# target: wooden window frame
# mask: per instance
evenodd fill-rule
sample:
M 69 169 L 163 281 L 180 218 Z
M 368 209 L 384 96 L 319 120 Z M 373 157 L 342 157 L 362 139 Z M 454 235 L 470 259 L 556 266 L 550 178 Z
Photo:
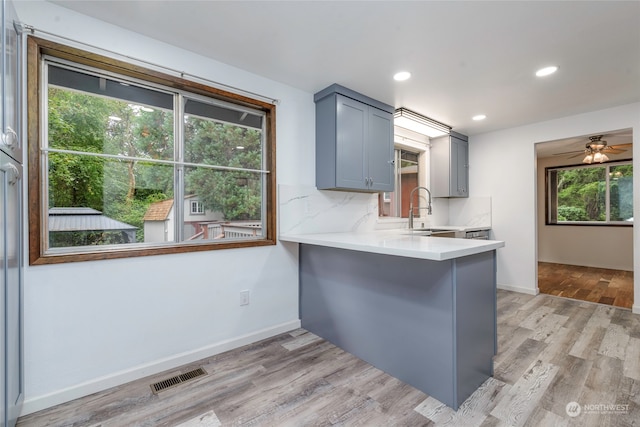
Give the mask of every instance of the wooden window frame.
M 28 187 L 29 265 L 39 265 L 124 258 L 239 248 L 276 245 L 276 108 L 273 104 L 146 68 L 116 59 L 85 51 L 33 36 L 28 36 L 27 41 L 27 113 L 28 147 Z M 260 110 L 265 114 L 266 127 L 264 156 L 267 173 L 265 179 L 266 211 L 266 231 L 264 239 L 229 242 L 188 244 L 180 243 L 130 248 L 121 247 L 90 252 L 86 251 L 74 253 L 45 253 L 45 242 L 48 236 L 43 226 L 41 217 L 42 207 L 41 187 L 43 180 L 40 156 L 41 136 L 40 97 L 47 93 L 45 89 L 40 87 L 42 67 L 40 66 L 43 54 L 54 57 L 176 89 Z
M 605 227 L 633 227 L 634 221 L 611 221 L 610 219 L 605 221 L 565 221 L 559 222 L 557 218 L 558 216 L 557 190 L 552 186 L 558 181 L 550 178 L 550 174 L 565 169 L 604 168 L 608 172 L 610 167 L 620 165 L 633 164 L 631 159 L 621 159 L 604 163 L 580 164 L 561 166 L 550 166 L 545 168 L 545 226 L 552 226 Z M 611 202 L 610 198 L 609 189 L 607 188 L 606 202 L 605 200 L 607 212 L 609 211 Z M 605 174 L 608 188 L 610 185 L 608 174 Z

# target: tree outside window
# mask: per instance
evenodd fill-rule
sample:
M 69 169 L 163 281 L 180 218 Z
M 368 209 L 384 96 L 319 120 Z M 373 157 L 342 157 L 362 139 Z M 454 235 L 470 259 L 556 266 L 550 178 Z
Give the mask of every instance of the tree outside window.
M 609 164 L 547 169 L 547 195 L 548 203 L 547 222 L 551 224 L 629 224 L 633 223 L 633 165 L 629 162 L 618 162 Z
M 272 105 L 215 90 L 208 96 L 202 85 L 194 85 L 196 92 L 188 92 L 189 82 L 155 74 L 153 83 L 141 79 L 138 67 L 127 75 L 128 64 L 119 63 L 120 74 L 99 68 L 116 60 L 106 59 L 94 63 L 73 49 L 42 41 L 40 42 L 77 55 L 78 62 L 45 55 L 29 64 L 31 74 L 41 70 L 42 115 L 30 114 L 30 126 L 44 129 L 37 150 L 31 150 L 30 191 L 31 208 L 40 211 L 40 221 L 30 223 L 32 252 L 29 260 L 34 264 L 91 259 L 108 258 L 248 246 L 274 243 L 274 178 L 269 171 L 275 164 L 269 127 L 273 125 Z M 29 110 L 39 111 L 33 103 Z M 30 42 L 30 49 L 38 47 Z

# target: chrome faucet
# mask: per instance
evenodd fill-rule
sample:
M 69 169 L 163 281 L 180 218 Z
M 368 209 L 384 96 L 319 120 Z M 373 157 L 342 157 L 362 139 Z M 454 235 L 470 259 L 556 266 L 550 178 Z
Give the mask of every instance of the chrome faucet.
M 414 192 L 421 190 L 419 189 L 424 189 L 428 194 L 428 206 L 420 208 L 420 200 L 418 194 L 418 203 L 417 210 L 426 209 L 428 215 L 432 215 L 432 208 L 431 193 L 426 187 L 418 186 L 413 189 L 410 194 L 409 201 L 410 199 L 409 214 L 409 223 L 408 228 L 413 229 L 414 212 L 414 208 L 413 203 Z

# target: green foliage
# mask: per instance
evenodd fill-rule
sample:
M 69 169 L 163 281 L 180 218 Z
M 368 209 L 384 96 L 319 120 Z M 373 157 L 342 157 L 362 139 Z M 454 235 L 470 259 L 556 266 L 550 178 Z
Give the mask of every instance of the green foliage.
M 185 158 L 187 162 L 207 164 L 238 168 L 261 169 L 261 136 L 259 131 L 191 117 L 185 125 Z M 261 173 L 256 173 L 214 170 L 206 168 L 191 168 L 186 173 L 185 193 L 196 194 L 207 209 L 222 212 L 226 220 L 259 220 L 261 213 Z
M 593 221 L 604 220 L 605 212 L 605 169 L 598 167 L 590 167 L 588 168 L 582 168 L 570 169 L 558 171 L 558 206 L 572 207 L 584 211 L 587 217 L 580 220 Z
M 625 220 L 633 216 L 632 183 L 633 165 L 613 165 L 603 164 L 602 166 L 590 167 L 581 167 L 557 171 L 558 221 L 606 221 L 606 205 L 607 201 L 606 176 L 609 167 L 610 219 L 614 221 Z
M 50 87 L 48 103 L 48 135 L 50 147 L 89 153 L 101 153 L 131 157 L 138 159 L 174 160 L 174 116 L 172 111 L 150 109 L 122 101 L 69 90 Z M 137 241 L 144 242 L 143 217 L 149 206 L 155 202 L 172 198 L 174 194 L 174 167 L 140 160 L 119 160 L 72 154 L 49 153 L 49 207 L 91 207 L 114 219 L 138 227 Z M 190 116 L 185 122 L 185 162 L 238 168 L 261 169 L 262 162 L 261 131 Z M 226 220 L 260 220 L 262 208 L 262 175 L 256 172 L 222 171 L 198 167 L 185 170 L 185 195 L 197 195 L 208 211 L 221 212 Z M 124 243 L 125 236 L 120 233 L 55 233 L 50 242 L 52 247 L 101 244 Z
M 558 221 L 588 221 L 588 216 L 585 209 L 577 207 L 569 206 L 558 206 Z
M 49 246 L 53 248 L 64 247 L 101 245 L 116 244 L 130 243 L 125 232 L 117 231 L 83 232 L 77 232 L 58 232 L 50 234 L 49 242 Z
M 94 153 L 102 152 L 106 133 L 106 127 L 110 110 L 108 101 L 88 95 L 54 88 L 49 88 L 49 107 L 48 132 L 50 147 Z M 103 180 L 102 171 L 104 160 L 94 157 L 76 156 L 57 153 L 51 153 L 48 158 L 50 207 L 88 206 L 102 211 L 103 201 Z

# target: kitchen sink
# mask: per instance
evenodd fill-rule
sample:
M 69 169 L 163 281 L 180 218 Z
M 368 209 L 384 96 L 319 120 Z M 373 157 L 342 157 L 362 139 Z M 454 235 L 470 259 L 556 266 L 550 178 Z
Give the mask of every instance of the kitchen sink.
M 409 233 L 415 235 L 429 236 L 440 237 L 455 237 L 456 230 L 438 228 L 415 228 L 407 230 Z

